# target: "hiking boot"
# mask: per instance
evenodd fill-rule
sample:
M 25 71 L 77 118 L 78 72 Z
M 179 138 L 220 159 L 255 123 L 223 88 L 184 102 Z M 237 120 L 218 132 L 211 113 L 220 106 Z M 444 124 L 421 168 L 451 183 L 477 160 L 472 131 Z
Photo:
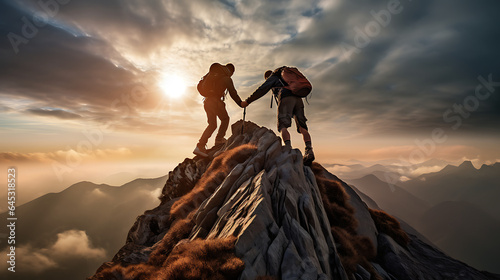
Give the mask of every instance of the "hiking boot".
M 203 157 L 208 157 L 207 151 L 205 147 L 198 144 L 193 152 L 196 155 Z
M 226 143 L 227 140 L 223 137 L 221 138 L 219 138 L 215 139 L 215 146 L 218 146 Z
M 306 147 L 305 152 L 303 159 L 303 164 L 307 166 L 310 166 L 314 160 L 315 158 L 314 153 L 312 148 L 307 148 Z

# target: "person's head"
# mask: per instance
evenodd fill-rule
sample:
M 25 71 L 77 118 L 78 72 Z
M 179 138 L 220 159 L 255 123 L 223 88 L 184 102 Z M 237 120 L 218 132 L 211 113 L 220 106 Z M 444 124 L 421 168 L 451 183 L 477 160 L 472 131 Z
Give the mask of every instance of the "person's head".
M 274 72 L 271 70 L 267 70 L 264 75 L 265 79 L 266 79 L 270 76 L 272 76 L 270 75 Z
M 226 64 L 225 66 L 229 71 L 230 72 L 229 76 L 232 76 L 235 70 L 235 68 L 233 64 L 231 63 Z

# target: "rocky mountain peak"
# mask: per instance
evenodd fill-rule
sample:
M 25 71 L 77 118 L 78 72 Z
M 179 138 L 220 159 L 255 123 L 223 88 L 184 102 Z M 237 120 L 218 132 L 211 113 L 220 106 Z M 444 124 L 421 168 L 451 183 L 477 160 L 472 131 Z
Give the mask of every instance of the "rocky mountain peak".
M 250 122 L 237 121 L 232 127 L 232 134 L 225 145 L 209 150 L 210 158 L 198 158 L 186 159 L 171 172 L 163 189 L 159 206 L 139 216 L 129 232 L 126 243 L 110 262 L 104 263 L 90 279 L 301 279 L 486 279 L 484 274 L 460 262 L 448 257 L 436 249 L 403 230 L 397 220 L 383 211 L 369 209 L 353 189 L 315 162 L 311 167 L 303 165 L 301 151 L 281 146 L 281 140 L 273 131 Z
M 461 163 L 458 167 L 459 169 L 464 170 L 476 170 L 476 169 L 472 163 L 471 161 L 465 161 Z

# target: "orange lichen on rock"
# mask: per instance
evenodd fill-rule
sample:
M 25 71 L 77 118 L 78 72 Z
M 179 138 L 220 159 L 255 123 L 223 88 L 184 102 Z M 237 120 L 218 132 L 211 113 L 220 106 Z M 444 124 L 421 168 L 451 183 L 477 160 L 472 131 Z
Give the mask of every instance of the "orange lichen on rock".
M 380 210 L 369 209 L 371 215 L 379 232 L 386 234 L 392 238 L 400 245 L 404 247 L 408 245 L 410 241 L 410 239 L 405 231 L 401 227 L 399 221 L 395 218 L 384 211 Z
M 104 280 L 121 279 L 148 280 L 179 279 L 200 279 L 215 280 L 226 279 L 228 280 L 237 278 L 244 268 L 244 262 L 235 256 L 234 249 L 236 239 L 234 236 L 222 239 L 211 239 L 203 240 L 199 239 L 178 243 L 169 254 L 162 257 L 157 256 L 155 261 L 150 261 L 145 264 L 132 265 L 125 267 L 118 265 L 104 269 L 96 275 L 94 279 Z M 160 259 L 164 259 L 160 266 L 158 264 Z M 155 253 L 165 252 L 163 249 Z
M 163 268 L 157 275 L 157 279 L 232 279 L 236 279 L 244 268 L 244 262 L 234 255 L 234 246 L 236 239 L 235 237 L 221 239 L 195 240 L 177 245 L 165 261 Z

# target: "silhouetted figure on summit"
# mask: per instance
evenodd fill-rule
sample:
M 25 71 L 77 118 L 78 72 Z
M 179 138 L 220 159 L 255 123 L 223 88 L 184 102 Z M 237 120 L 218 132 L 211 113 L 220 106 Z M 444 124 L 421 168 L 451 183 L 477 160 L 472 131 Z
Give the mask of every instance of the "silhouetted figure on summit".
M 217 127 L 217 118 L 219 118 L 221 122 L 215 141 L 215 147 L 226 142 L 225 136 L 229 123 L 230 118 L 225 107 L 224 99 L 226 90 L 228 91 L 232 99 L 241 107 L 242 100 L 238 95 L 233 83 L 231 77 L 235 70 L 234 64 L 229 63 L 224 66 L 218 63 L 213 63 L 211 66 L 209 71 L 200 81 L 197 88 L 201 95 L 205 97 L 204 102 L 204 108 L 206 112 L 208 125 L 204 131 L 193 153 L 200 156 L 207 157 L 206 145 L 209 139 Z
M 291 127 L 291 119 L 294 117 L 298 133 L 302 134 L 305 143 L 304 164 L 310 166 L 315 158 L 313 151 L 311 137 L 308 131 L 302 98 L 307 96 L 312 91 L 312 86 L 306 78 L 296 68 L 284 66 L 271 71 L 271 70 L 266 71 L 264 75 L 266 81 L 247 98 L 241 105 L 244 108 L 254 101 L 265 95 L 268 91 L 272 89 L 273 94 L 277 100 L 278 105 L 277 114 L 277 127 L 286 146 L 291 147 L 290 133 L 288 132 L 288 128 Z

